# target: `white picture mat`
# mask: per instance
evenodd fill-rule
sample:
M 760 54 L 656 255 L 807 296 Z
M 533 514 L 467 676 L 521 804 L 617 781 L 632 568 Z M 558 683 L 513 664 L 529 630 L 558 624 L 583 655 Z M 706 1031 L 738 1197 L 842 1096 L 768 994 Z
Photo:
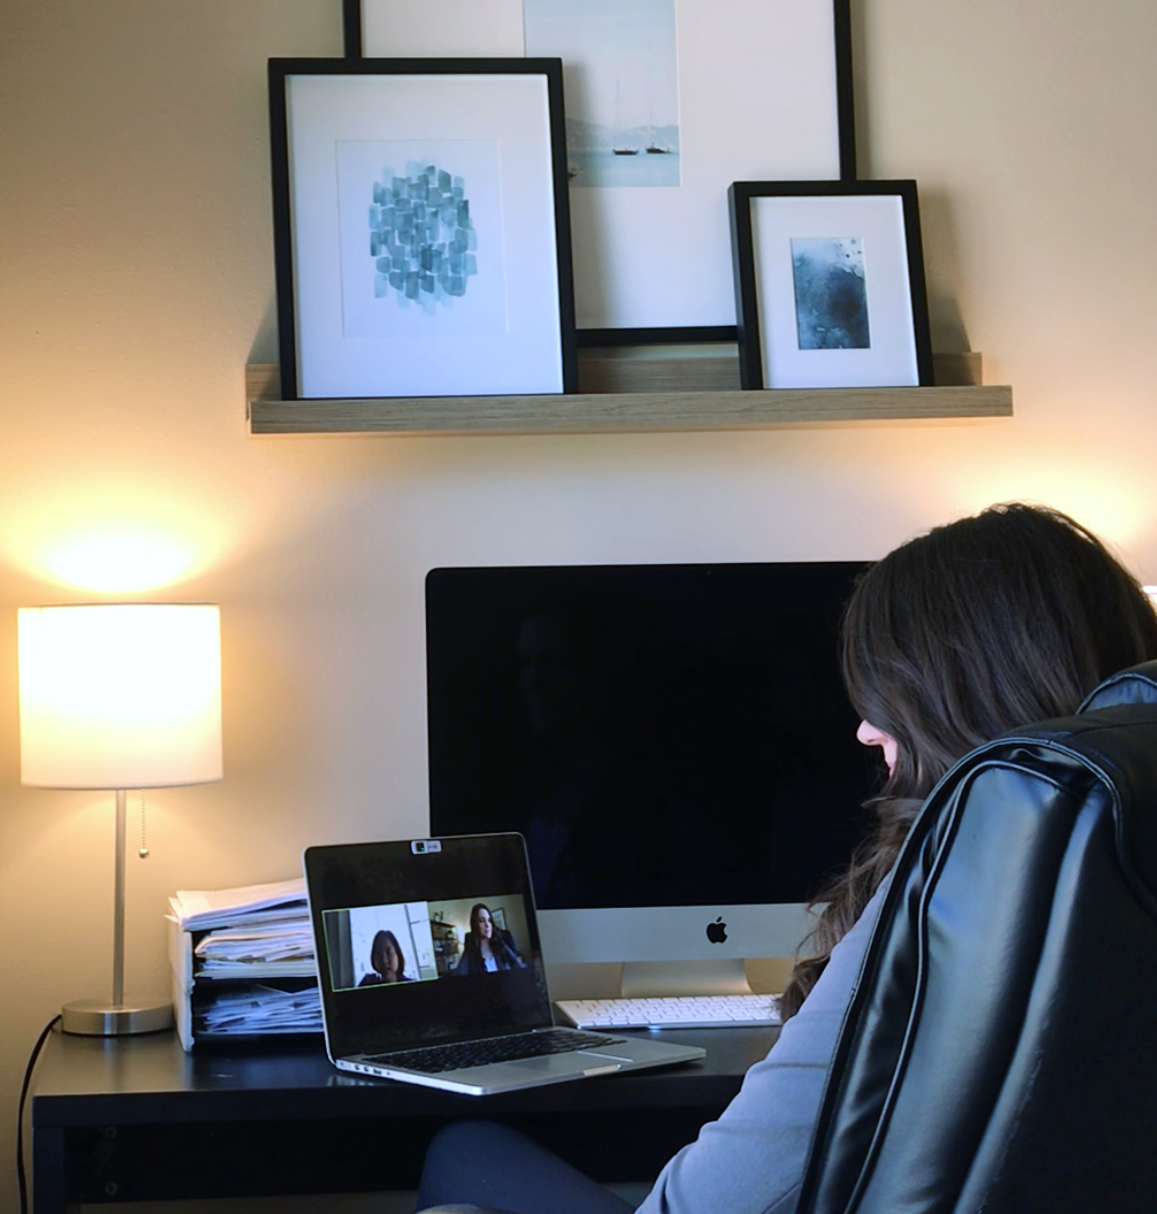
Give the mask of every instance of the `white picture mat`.
M 525 54 L 522 0 L 426 0 L 422 4 L 410 0 L 361 0 L 363 54 L 367 57 L 521 57 Z
M 563 380 L 555 216 L 547 80 L 539 75 L 301 75 L 286 78 L 286 99 L 299 397 L 308 398 L 485 395 L 562 392 Z M 425 335 L 404 332 L 372 338 L 349 338 L 343 333 L 343 294 L 337 158 L 338 142 L 466 141 L 495 139 L 499 146 L 502 268 L 506 299 L 506 333 L 442 333 L 433 315 Z M 397 302 L 389 298 L 377 301 L 394 310 Z
M 764 388 L 917 386 L 919 377 L 902 196 L 895 195 L 753 197 L 750 201 L 754 268 Z M 799 349 L 791 243 L 794 238 L 862 238 L 870 349 L 804 350 Z
M 736 180 L 836 180 L 840 167 L 833 0 L 676 0 L 679 87 L 681 186 L 570 188 L 577 326 L 581 328 L 612 328 L 733 325 L 736 319 L 727 198 L 728 187 Z M 433 38 L 462 0 L 426 0 L 411 18 L 425 23 Z M 390 37 L 371 38 L 367 29 L 362 40 L 366 56 L 411 53 L 389 49 Z M 394 0 L 363 0 L 367 10 Z

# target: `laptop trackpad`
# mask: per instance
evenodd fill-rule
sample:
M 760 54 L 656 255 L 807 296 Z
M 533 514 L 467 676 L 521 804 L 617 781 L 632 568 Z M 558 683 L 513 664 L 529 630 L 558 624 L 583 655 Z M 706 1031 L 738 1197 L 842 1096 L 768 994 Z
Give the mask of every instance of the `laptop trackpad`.
M 511 1061 L 501 1065 L 541 1075 L 574 1075 L 594 1073 L 610 1073 L 621 1068 L 624 1059 L 584 1052 L 559 1055 L 552 1055 Z

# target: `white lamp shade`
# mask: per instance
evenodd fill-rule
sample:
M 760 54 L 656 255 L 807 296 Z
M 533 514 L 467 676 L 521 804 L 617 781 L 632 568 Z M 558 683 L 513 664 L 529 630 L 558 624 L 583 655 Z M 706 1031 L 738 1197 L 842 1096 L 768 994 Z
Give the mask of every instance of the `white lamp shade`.
M 214 781 L 222 779 L 220 633 L 219 607 L 205 604 L 140 603 L 54 606 L 18 609 L 18 631 L 22 784 L 51 788 L 102 789 L 154 788 Z

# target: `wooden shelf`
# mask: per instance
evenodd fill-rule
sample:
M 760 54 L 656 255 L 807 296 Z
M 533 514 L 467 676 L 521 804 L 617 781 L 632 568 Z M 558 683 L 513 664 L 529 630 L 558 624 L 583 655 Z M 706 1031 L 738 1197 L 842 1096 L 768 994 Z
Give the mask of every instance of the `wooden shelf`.
M 981 355 L 973 353 L 934 356 L 937 387 L 740 391 L 735 347 L 712 347 L 593 348 L 580 351 L 580 393 L 571 395 L 279 401 L 279 372 L 274 364 L 252 364 L 245 370 L 249 426 L 254 435 L 388 433 L 398 435 L 473 435 L 743 430 L 795 423 L 829 423 L 855 420 L 1000 417 L 1012 415 L 1011 387 L 981 385 Z

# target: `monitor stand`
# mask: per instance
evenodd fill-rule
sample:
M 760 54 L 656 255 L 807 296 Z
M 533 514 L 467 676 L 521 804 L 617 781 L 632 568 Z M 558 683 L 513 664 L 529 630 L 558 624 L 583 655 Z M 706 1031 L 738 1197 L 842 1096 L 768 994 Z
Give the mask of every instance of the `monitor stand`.
M 653 962 L 635 961 L 623 963 L 621 982 L 621 997 L 719 995 L 749 995 L 753 993 L 746 977 L 745 966 L 743 959 L 718 959 L 714 960 Z

